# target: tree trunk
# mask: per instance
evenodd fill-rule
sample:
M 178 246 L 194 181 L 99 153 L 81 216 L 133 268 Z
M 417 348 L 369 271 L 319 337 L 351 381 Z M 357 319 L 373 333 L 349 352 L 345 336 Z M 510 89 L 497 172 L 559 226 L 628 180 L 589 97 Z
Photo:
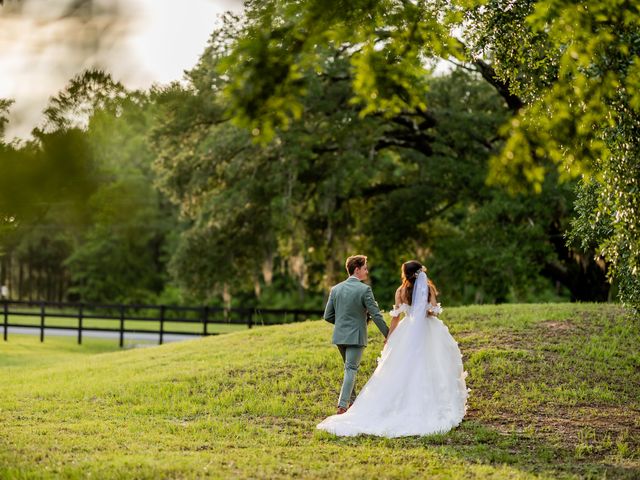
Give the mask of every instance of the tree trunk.
M 28 261 L 28 272 L 27 270 L 28 277 L 27 275 L 28 281 L 28 297 L 31 302 L 33 299 L 33 270 L 32 266 L 31 261 Z
M 6 285 L 7 269 L 7 255 L 5 255 L 1 257 L 0 262 L 0 286 L 5 285 Z
M 606 265 L 602 262 L 593 260 L 592 256 L 575 254 L 578 259 L 568 258 L 563 258 L 563 263 L 555 262 L 546 264 L 541 273 L 546 277 L 563 285 L 569 290 L 571 297 L 571 301 L 600 302 L 608 302 L 610 286 L 606 277 Z
M 57 301 L 62 303 L 63 299 L 64 283 L 65 274 L 64 270 L 63 270 L 58 277 L 58 290 Z
M 19 267 L 18 288 L 18 300 L 23 300 L 24 296 L 24 263 L 20 258 L 19 263 Z

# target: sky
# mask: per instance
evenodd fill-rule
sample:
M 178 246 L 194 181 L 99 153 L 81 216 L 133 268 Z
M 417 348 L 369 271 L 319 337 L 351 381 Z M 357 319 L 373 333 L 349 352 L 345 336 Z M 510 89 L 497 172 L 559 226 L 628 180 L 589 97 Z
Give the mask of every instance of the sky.
M 46 107 L 49 98 L 65 87 L 70 78 L 88 68 L 103 68 L 129 88 L 147 88 L 154 84 L 165 84 L 182 78 L 184 72 L 195 65 L 222 13 L 229 10 L 240 13 L 243 0 L 86 0 L 83 8 L 72 8 L 80 2 L 76 0 L 5 0 L 4 6 L 0 6 L 0 98 L 15 99 L 5 139 L 26 138 L 31 130 L 40 123 L 42 110 Z

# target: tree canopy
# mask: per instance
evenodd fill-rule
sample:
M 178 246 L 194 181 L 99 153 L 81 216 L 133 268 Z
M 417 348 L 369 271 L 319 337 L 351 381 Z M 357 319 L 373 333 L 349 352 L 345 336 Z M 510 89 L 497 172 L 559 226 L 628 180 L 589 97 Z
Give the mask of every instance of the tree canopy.
M 531 188 L 539 193 L 548 173 L 556 170 L 562 182 L 579 176 L 579 189 L 592 191 L 591 210 L 580 209 L 575 235 L 586 234 L 593 215 L 610 226 L 597 228 L 581 237 L 611 264 L 610 275 L 619 281 L 623 298 L 637 306 L 640 237 L 637 190 L 640 172 L 638 154 L 638 114 L 640 110 L 640 7 L 634 2 L 619 0 L 611 2 L 554 0 L 534 1 L 426 1 L 282 2 L 275 0 L 256 0 L 247 4 L 247 21 L 226 62 L 222 62 L 218 70 L 232 80 L 225 90 L 235 121 L 269 141 L 276 128 L 287 128 L 292 120 L 303 117 L 303 100 L 311 91 L 310 78 L 326 75 L 331 63 L 321 53 L 329 47 L 342 52 L 349 59 L 348 80 L 353 88 L 348 103 L 360 106 L 359 116 L 380 115 L 390 118 L 402 112 L 417 114 L 430 110 L 425 98 L 428 74 L 437 59 L 449 59 L 475 71 L 497 90 L 513 113 L 499 132 L 505 143 L 491 158 L 489 180 L 516 190 Z
M 206 300 L 222 297 L 255 304 L 320 306 L 327 286 L 342 277 L 344 257 L 357 251 L 370 254 L 373 280 L 383 296 L 392 297 L 400 263 L 412 257 L 424 260 L 452 303 L 546 300 L 552 299 L 607 300 L 610 280 L 626 304 L 640 306 L 639 150 L 640 9 L 632 2 L 497 0 L 411 1 L 395 0 L 311 1 L 249 0 L 242 16 L 226 15 L 184 82 L 131 93 L 102 72 L 85 72 L 52 101 L 34 142 L 19 146 L 3 144 L 0 162 L 9 167 L 5 190 L 21 183 L 39 186 L 36 171 L 61 166 L 40 188 L 0 191 L 0 212 L 4 230 L 16 230 L 18 218 L 50 218 L 58 210 L 19 209 L 69 199 L 86 222 L 81 234 L 60 237 L 67 247 L 51 249 L 51 258 L 69 270 L 70 292 L 83 298 L 176 298 Z M 15 234 L 14 251 L 32 251 L 40 236 Z M 0 103 L 0 130 L 11 101 Z M 113 272 L 109 278 L 99 276 L 106 268 Z

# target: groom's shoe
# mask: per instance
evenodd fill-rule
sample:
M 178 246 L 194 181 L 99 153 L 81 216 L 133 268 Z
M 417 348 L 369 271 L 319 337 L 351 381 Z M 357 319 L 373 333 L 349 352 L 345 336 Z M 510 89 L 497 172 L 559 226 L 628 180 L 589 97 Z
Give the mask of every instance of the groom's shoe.
M 347 410 L 347 408 L 342 407 L 338 407 L 337 411 L 337 415 L 339 415 L 344 414 Z

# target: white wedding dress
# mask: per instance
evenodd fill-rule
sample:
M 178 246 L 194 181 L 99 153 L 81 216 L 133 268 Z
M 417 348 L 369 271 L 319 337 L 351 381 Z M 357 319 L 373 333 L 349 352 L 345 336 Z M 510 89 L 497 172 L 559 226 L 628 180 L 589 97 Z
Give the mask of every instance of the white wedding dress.
M 467 373 L 463 370 L 462 357 L 458 345 L 443 322 L 433 315 L 427 315 L 428 310 L 439 314 L 440 307 L 428 303 L 428 283 L 425 273 L 421 272 L 415 283 L 411 306 L 404 304 L 391 313 L 395 317 L 402 312 L 406 314 L 391 335 L 382 351 L 377 368 L 352 405 L 345 414 L 329 416 L 316 427 L 339 436 L 351 436 L 366 434 L 388 437 L 423 435 L 446 432 L 459 424 L 465 415 L 468 392 L 465 381 Z

